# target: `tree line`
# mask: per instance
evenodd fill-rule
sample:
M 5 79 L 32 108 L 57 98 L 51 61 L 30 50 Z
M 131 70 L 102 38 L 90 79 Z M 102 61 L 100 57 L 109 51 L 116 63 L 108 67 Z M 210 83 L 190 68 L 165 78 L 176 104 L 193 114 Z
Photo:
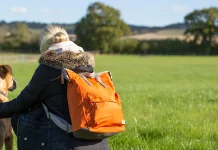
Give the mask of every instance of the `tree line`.
M 174 39 L 156 40 L 151 40 L 141 41 L 133 39 L 125 39 L 121 37 L 132 34 L 130 28 L 120 17 L 120 11 L 112 7 L 102 4 L 104 3 L 95 2 L 89 6 L 87 10 L 87 14 L 75 25 L 75 33 L 77 36 L 76 43 L 82 46 L 85 50 L 92 51 L 99 51 L 99 53 L 108 53 L 131 54 L 140 54 L 144 55 L 149 54 L 184 55 L 218 55 L 218 46 L 217 42 L 218 30 L 218 8 L 214 7 L 209 8 L 200 10 L 196 10 L 190 13 L 185 16 L 184 21 L 186 28 L 184 35 L 187 36 L 185 40 Z M 29 30 L 27 24 L 23 23 L 17 23 L 14 28 L 9 28 L 5 27 L 9 32 L 2 39 L 0 44 L 0 49 L 6 51 L 24 52 L 39 53 L 39 33 L 34 33 Z

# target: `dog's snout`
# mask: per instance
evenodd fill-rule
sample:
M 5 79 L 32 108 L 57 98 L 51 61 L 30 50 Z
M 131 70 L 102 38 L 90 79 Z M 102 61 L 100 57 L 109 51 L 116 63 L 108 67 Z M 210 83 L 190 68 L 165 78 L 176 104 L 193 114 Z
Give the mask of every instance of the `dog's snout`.
M 9 91 L 11 91 L 15 90 L 17 86 L 17 82 L 15 78 L 13 78 L 13 84 L 9 89 Z
M 15 90 L 17 86 L 17 82 L 15 78 L 13 78 L 13 85 L 15 88 Z

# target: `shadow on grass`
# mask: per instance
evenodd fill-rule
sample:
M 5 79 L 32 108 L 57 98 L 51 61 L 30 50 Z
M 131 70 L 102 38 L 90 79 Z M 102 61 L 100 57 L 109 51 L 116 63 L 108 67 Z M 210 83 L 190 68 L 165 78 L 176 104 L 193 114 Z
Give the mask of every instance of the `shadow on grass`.
M 208 99 L 207 101 L 210 103 L 218 103 L 218 100 L 216 99 Z
M 161 139 L 165 137 L 166 135 L 167 134 L 159 129 L 151 129 L 149 130 L 141 130 L 139 131 L 139 135 L 145 140 L 152 140 Z

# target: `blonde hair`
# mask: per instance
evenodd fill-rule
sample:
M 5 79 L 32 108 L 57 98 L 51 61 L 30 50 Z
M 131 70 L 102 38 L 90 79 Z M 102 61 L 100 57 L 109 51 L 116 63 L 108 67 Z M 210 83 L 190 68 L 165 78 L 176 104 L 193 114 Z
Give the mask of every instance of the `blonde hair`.
M 48 50 L 48 49 L 51 44 L 63 42 L 65 41 L 69 41 L 69 37 L 65 29 L 62 27 L 58 25 L 49 25 L 45 27 L 42 31 L 40 37 L 40 52 L 43 53 Z

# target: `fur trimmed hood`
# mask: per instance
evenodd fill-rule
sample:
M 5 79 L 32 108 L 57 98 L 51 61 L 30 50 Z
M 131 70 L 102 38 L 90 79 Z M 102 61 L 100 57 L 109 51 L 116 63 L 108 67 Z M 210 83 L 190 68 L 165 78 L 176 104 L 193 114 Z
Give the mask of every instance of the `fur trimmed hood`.
M 90 66 L 94 67 L 95 63 L 94 56 L 90 53 L 88 52 L 74 53 L 70 51 L 65 51 L 59 54 L 58 55 L 55 51 L 49 50 L 48 52 L 42 53 L 39 59 L 39 63 L 42 64 L 55 68 L 61 70 L 65 68 L 72 70 L 76 67 L 81 66 L 85 67 Z

